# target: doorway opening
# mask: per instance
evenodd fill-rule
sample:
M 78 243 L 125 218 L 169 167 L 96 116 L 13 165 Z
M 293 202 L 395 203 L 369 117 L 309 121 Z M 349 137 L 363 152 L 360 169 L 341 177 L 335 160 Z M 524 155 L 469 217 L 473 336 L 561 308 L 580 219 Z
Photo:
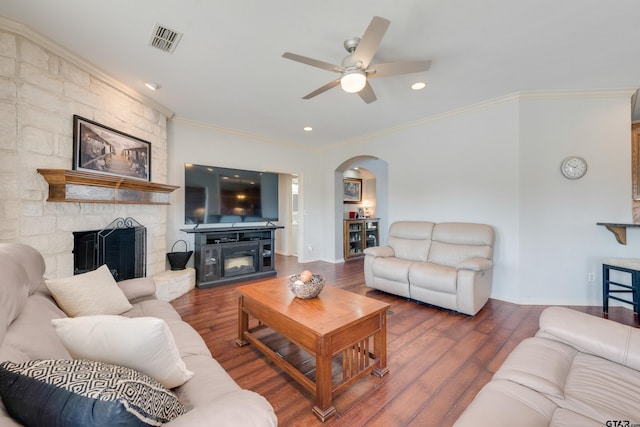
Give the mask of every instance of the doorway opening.
M 389 223 L 388 212 L 388 166 L 387 162 L 376 157 L 364 155 L 350 158 L 337 167 L 335 171 L 335 186 L 336 190 L 335 199 L 336 206 L 335 213 L 335 258 L 345 260 L 344 253 L 344 221 L 350 218 L 353 211 L 356 215 L 360 212 L 378 217 L 379 234 L 377 238 L 377 243 L 382 244 L 386 243 Z M 361 198 L 355 203 L 351 200 L 345 201 L 343 181 L 351 178 L 362 179 L 362 189 Z
M 295 256 L 299 259 L 305 255 L 299 252 L 304 226 L 302 213 L 303 207 L 303 183 L 302 176 L 297 174 L 283 173 L 279 173 L 279 224 L 284 226 L 284 228 L 276 231 L 276 249 L 277 253 L 287 256 Z
M 294 175 L 291 181 L 291 208 L 290 225 L 289 242 L 290 254 L 294 256 L 298 256 L 298 249 L 299 205 L 299 181 L 298 177 Z

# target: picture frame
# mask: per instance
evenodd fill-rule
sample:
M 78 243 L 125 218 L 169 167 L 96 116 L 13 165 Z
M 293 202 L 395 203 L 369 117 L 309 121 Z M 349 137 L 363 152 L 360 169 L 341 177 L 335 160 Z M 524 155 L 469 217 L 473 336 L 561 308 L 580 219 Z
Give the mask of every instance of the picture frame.
M 359 207 L 357 211 L 357 217 L 360 218 L 367 218 L 366 214 L 365 213 L 365 209 L 363 207 Z
M 356 178 L 343 178 L 343 203 L 361 203 L 362 199 L 362 179 Z
M 74 114 L 73 119 L 73 170 L 84 171 L 143 180 L 151 182 L 151 143 L 120 131 L 79 116 Z

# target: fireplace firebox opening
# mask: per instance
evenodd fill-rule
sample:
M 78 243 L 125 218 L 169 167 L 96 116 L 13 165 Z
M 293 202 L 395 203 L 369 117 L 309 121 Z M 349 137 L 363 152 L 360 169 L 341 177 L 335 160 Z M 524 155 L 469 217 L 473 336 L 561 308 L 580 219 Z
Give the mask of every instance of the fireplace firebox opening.
M 74 274 L 79 274 L 94 270 L 106 263 L 114 278 L 117 281 L 146 276 L 146 228 L 132 218 L 127 218 L 118 218 L 106 227 L 100 230 L 96 230 L 73 232 L 74 238 Z
M 259 267 L 258 248 L 258 244 L 252 244 L 250 245 L 246 245 L 227 247 L 223 248 L 222 252 L 223 266 L 223 277 L 230 277 L 248 274 L 258 271 Z

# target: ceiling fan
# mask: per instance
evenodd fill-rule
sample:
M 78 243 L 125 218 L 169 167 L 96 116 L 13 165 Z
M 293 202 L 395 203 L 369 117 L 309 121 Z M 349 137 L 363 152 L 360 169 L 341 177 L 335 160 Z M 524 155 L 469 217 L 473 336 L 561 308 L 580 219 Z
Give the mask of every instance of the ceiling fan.
M 372 78 L 419 72 L 429 70 L 431 60 L 408 61 L 370 65 L 372 60 L 390 24 L 389 20 L 374 15 L 362 38 L 352 37 L 344 41 L 344 47 L 350 53 L 343 60 L 340 66 L 288 52 L 281 55 L 285 58 L 340 74 L 340 77 L 328 83 L 303 97 L 303 99 L 310 99 L 340 84 L 343 90 L 350 93 L 357 93 L 367 104 L 377 100 L 375 94 L 368 81 Z

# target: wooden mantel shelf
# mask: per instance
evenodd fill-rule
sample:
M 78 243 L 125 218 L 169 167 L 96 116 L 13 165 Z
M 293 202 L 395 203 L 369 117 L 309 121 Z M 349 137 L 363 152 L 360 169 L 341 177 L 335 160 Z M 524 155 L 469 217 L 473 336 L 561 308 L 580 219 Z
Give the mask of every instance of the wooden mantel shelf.
M 620 223 L 614 223 L 598 222 L 597 225 L 605 226 L 607 229 L 613 233 L 619 243 L 625 245 L 627 244 L 626 232 L 627 228 L 640 227 L 640 224 Z
M 170 193 L 180 187 L 171 185 L 151 182 L 132 178 L 122 177 L 82 171 L 59 169 L 36 169 L 49 184 L 49 195 L 47 200 L 51 202 L 74 202 L 97 203 L 128 204 L 155 204 L 166 205 L 170 204 Z

